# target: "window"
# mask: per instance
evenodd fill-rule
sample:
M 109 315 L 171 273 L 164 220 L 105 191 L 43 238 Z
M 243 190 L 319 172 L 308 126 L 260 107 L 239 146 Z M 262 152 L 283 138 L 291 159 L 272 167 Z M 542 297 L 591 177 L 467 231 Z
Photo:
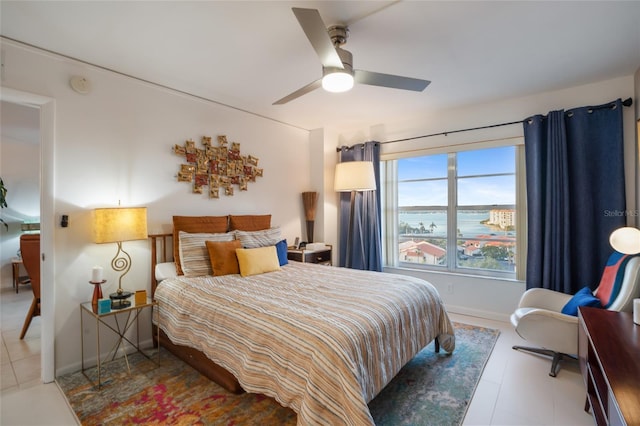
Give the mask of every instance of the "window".
M 385 198 L 387 207 L 385 221 L 386 237 L 394 249 L 387 252 L 387 263 L 401 267 L 424 268 L 436 270 L 515 278 L 519 259 L 520 236 L 525 234 L 518 220 L 520 215 L 518 199 L 520 178 L 518 178 L 520 146 L 504 146 L 493 148 L 455 152 L 389 160 L 386 168 L 387 180 L 392 188 Z

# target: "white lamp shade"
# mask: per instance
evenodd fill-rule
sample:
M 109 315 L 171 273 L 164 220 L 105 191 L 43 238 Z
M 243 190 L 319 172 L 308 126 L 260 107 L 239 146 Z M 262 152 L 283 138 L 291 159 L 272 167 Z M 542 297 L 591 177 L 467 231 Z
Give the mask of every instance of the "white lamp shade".
M 108 243 L 147 239 L 147 211 L 146 207 L 138 207 L 136 208 L 99 208 L 94 210 L 94 243 Z
M 337 192 L 363 191 L 376 190 L 376 184 L 374 172 L 373 163 L 369 161 L 352 161 L 340 163 L 336 165 L 335 173 L 334 190 Z
M 610 245 L 617 251 L 624 254 L 635 254 L 640 253 L 640 229 L 629 227 L 623 227 L 614 231 L 610 236 Z

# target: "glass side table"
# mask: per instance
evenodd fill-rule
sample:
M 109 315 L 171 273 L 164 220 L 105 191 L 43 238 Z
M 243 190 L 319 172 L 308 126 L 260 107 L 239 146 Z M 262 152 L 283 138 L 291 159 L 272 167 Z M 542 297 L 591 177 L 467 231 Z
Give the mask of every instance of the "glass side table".
M 132 297 L 132 304 L 128 307 L 112 310 L 106 313 L 98 314 L 94 309 L 91 302 L 80 303 L 81 334 L 81 354 L 82 374 L 96 387 L 96 383 L 90 378 L 86 372 L 90 367 L 85 368 L 84 341 L 84 329 L 83 322 L 86 314 L 95 319 L 96 328 L 97 388 L 99 389 L 102 384 L 101 369 L 102 365 L 100 340 L 100 326 L 112 331 L 117 337 L 117 341 L 106 356 L 107 360 L 114 360 L 120 348 L 124 354 L 128 373 L 131 374 L 127 351 L 125 349 L 125 342 L 148 359 L 153 361 L 152 356 L 148 355 L 140 349 L 139 334 L 139 314 L 146 309 L 151 309 L 151 315 L 157 315 L 157 343 L 158 341 L 156 365 L 160 365 L 160 343 L 159 335 L 160 311 L 158 302 L 147 298 L 145 303 L 141 304 L 136 304 Z M 135 342 L 133 342 L 125 335 L 132 327 L 135 328 Z M 115 326 L 106 320 L 110 317 L 114 317 Z M 120 320 L 124 318 L 124 323 Z

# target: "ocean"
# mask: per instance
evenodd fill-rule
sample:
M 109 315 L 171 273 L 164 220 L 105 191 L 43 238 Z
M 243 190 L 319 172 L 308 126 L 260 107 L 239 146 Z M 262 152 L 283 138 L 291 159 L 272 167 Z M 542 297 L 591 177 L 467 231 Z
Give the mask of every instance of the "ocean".
M 400 223 L 404 222 L 415 228 L 419 228 L 421 221 L 428 232 L 430 229 L 430 225 L 434 223 L 433 231 L 430 235 L 436 237 L 445 237 L 447 228 L 447 216 L 446 212 L 438 211 L 417 211 L 413 212 L 399 212 L 398 217 Z M 505 235 L 507 233 L 496 227 L 486 226 L 480 222 L 489 219 L 489 210 L 484 211 L 460 212 L 458 215 L 457 229 L 461 232 L 463 238 L 472 238 L 481 235 L 492 234 Z M 513 236 L 513 232 L 507 234 Z

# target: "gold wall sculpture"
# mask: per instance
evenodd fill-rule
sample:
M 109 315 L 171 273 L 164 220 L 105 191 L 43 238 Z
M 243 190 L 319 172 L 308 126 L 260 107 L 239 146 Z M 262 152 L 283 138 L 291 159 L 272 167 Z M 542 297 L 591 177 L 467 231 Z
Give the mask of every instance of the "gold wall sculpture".
M 248 182 L 256 182 L 256 177 L 263 177 L 263 169 L 258 168 L 259 159 L 251 155 L 241 155 L 240 148 L 240 143 L 234 142 L 229 144 L 225 135 L 221 135 L 216 138 L 218 143 L 215 147 L 211 137 L 203 136 L 201 140 L 202 148 L 196 147 L 195 141 L 189 139 L 182 145 L 176 144 L 173 148 L 174 153 L 185 158 L 185 163 L 181 164 L 177 176 L 178 182 L 188 182 L 193 184 L 193 193 L 202 194 L 205 186 L 209 186 L 209 198 L 219 198 L 221 193 L 228 196 L 234 196 L 234 184 L 241 191 L 248 191 Z

